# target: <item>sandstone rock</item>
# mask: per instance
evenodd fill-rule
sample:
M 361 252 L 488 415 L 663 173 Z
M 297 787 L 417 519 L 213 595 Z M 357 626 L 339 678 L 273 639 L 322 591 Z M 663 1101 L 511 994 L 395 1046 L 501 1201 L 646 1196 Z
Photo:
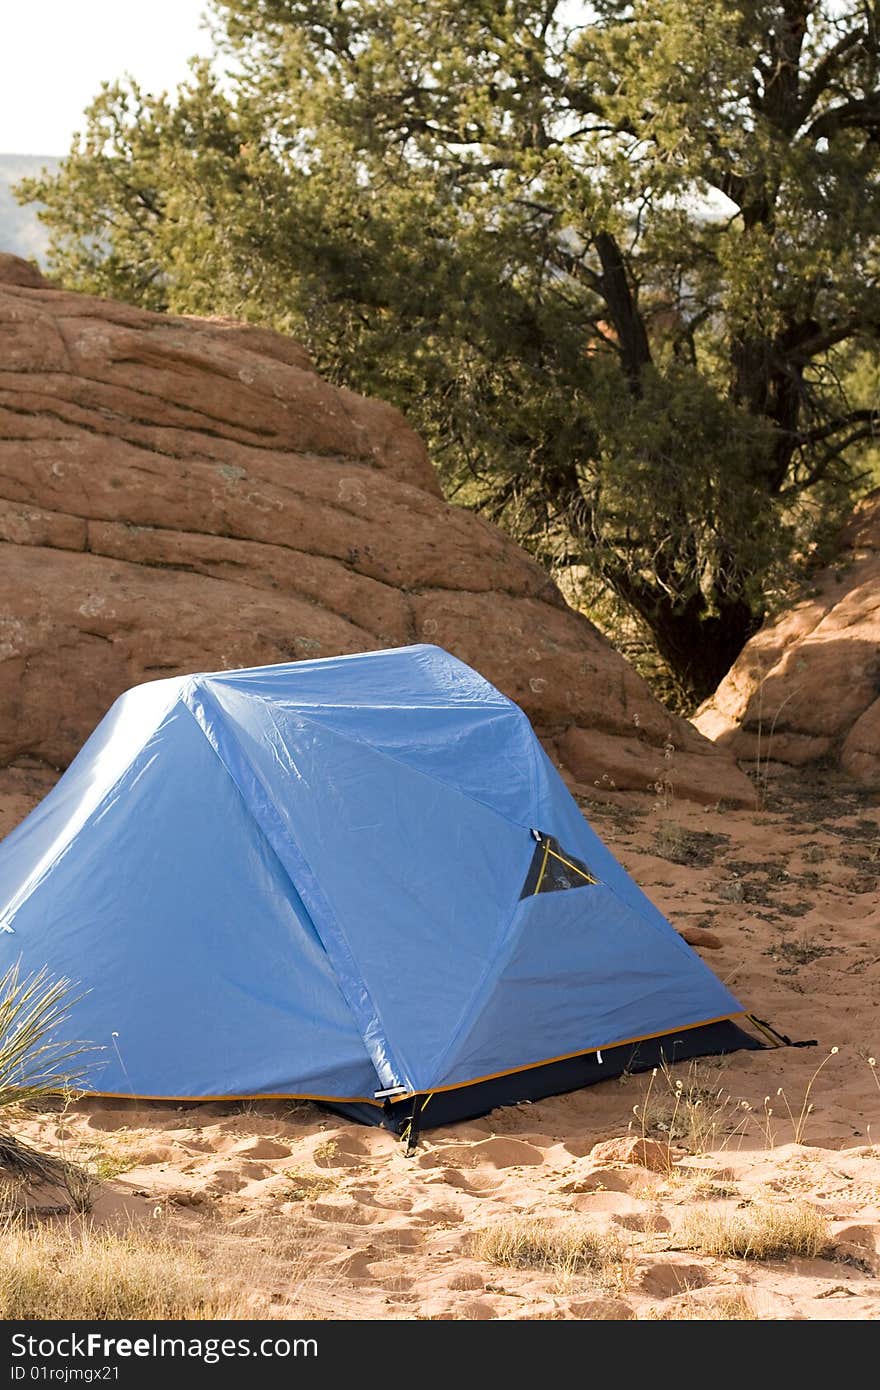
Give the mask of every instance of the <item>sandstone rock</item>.
M 702 706 L 694 722 L 700 731 L 740 757 L 799 767 L 829 760 L 851 776 L 864 783 L 880 783 L 880 489 L 863 501 L 845 530 L 837 562 L 815 576 L 809 594 L 782 615 L 766 624 L 749 642 L 713 697 Z
M 588 1160 L 577 1165 L 574 1176 L 560 1186 L 560 1191 L 569 1194 L 578 1194 L 601 1191 L 628 1193 L 633 1176 L 612 1167 L 605 1166 L 593 1167 Z
M 441 644 L 474 665 L 524 707 L 564 772 L 589 794 L 604 783 L 642 789 L 670 743 L 676 747 L 676 791 L 706 800 L 748 801 L 752 791 L 729 757 L 659 706 L 636 674 L 586 620 L 568 608 L 545 572 L 495 526 L 444 502 L 423 445 L 394 409 L 323 382 L 300 346 L 277 333 L 230 322 L 165 316 L 53 288 L 27 262 L 4 256 L 0 261 L 0 767 L 0 827 L 6 829 L 47 787 L 34 768 L 55 771 L 67 764 L 114 698 L 133 683 L 178 673 L 307 658 L 426 641 Z
M 707 783 L 701 736 L 683 721 L 677 731 L 656 729 L 649 709 L 646 728 L 632 726 L 632 734 L 617 736 L 609 749 L 607 733 L 600 727 L 570 726 L 557 743 L 559 756 L 583 786 L 607 790 L 634 790 L 694 800 L 739 806 L 755 804 L 752 789 L 733 762 L 717 769 L 718 774 L 711 784 Z
M 834 1257 L 842 1262 L 847 1262 L 873 1274 L 880 1272 L 880 1226 L 875 1223 L 861 1224 L 841 1222 L 832 1225 Z
M 0 769 L 0 838 L 9 833 L 51 789 L 57 778 L 56 770 L 38 759 L 24 758 L 15 766 Z
M 593 1147 L 590 1154 L 591 1160 L 598 1165 L 614 1163 L 636 1165 L 652 1171 L 667 1172 L 670 1167 L 670 1155 L 668 1147 L 655 1140 L 638 1136 L 627 1136 L 600 1142 Z
M 8 253 L 0 253 L 0 285 L 17 285 L 30 288 L 40 288 L 45 287 L 47 283 L 38 268 L 26 260 Z
M 880 697 L 872 702 L 852 725 L 841 749 L 840 759 L 843 770 L 858 781 L 875 784 L 880 780 Z
M 715 933 L 699 927 L 684 927 L 679 929 L 679 933 L 685 942 L 693 947 L 708 950 L 722 949 L 724 943 Z

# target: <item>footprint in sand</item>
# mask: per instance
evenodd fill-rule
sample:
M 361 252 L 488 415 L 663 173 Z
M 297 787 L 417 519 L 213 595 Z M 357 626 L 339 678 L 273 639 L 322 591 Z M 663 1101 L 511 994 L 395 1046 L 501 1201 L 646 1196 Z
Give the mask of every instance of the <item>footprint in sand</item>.
M 268 1164 L 249 1160 L 238 1164 L 238 1170 L 241 1175 L 251 1181 L 259 1181 L 267 1178 L 276 1176 L 275 1172 Z
M 209 1154 L 224 1154 L 236 1151 L 238 1140 L 236 1136 L 219 1130 L 207 1130 L 201 1138 L 190 1137 L 186 1142 L 187 1151 Z
M 361 1166 L 371 1155 L 370 1145 L 359 1136 L 340 1132 L 320 1139 L 313 1149 L 312 1156 L 317 1167 L 326 1169 L 343 1168 L 355 1168 Z
M 468 1179 L 459 1169 L 451 1168 L 441 1168 L 427 1176 L 424 1181 L 429 1184 L 446 1184 L 473 1197 L 489 1197 L 497 1190 L 498 1184 L 497 1180 L 485 1174 L 475 1174 Z
M 239 1192 L 251 1179 L 243 1173 L 241 1164 L 222 1168 L 218 1168 L 211 1173 L 206 1174 L 207 1184 L 205 1191 L 210 1195 L 222 1195 Z
M 169 1146 L 159 1146 L 137 1153 L 137 1162 L 135 1166 L 139 1168 L 167 1163 L 176 1156 L 176 1151 Z
M 636 1315 L 634 1309 L 623 1300 L 611 1298 L 598 1299 L 572 1300 L 567 1306 L 569 1317 L 580 1320 L 628 1320 L 635 1319 Z
M 423 1245 L 425 1238 L 425 1230 L 409 1225 L 395 1225 L 384 1222 L 381 1226 L 374 1228 L 372 1233 L 374 1241 L 384 1247 L 386 1253 L 383 1258 L 389 1258 L 388 1250 L 394 1253 L 410 1252 L 415 1248 Z
M 186 1153 L 195 1155 L 215 1152 L 215 1146 L 209 1138 L 199 1137 L 188 1131 L 183 1131 L 174 1136 L 181 1150 Z
M 485 1166 L 500 1169 L 522 1166 L 537 1166 L 544 1163 L 544 1155 L 541 1150 L 526 1142 L 513 1138 L 495 1137 L 467 1145 L 452 1144 L 423 1155 L 418 1164 L 423 1168 L 434 1168 L 441 1164 L 445 1167 L 475 1168 Z
M 565 1141 L 562 1146 L 563 1150 L 572 1156 L 579 1159 L 589 1155 L 595 1143 L 594 1139 L 571 1139 Z
M 110 1111 L 98 1110 L 91 1113 L 86 1121 L 87 1127 L 105 1132 L 110 1132 L 127 1128 L 133 1124 L 133 1116 L 129 1114 L 121 1114 Z
M 685 1263 L 657 1262 L 644 1269 L 638 1279 L 638 1286 L 645 1292 L 655 1297 L 668 1298 L 690 1290 L 705 1287 L 709 1282 L 708 1274 L 701 1265 Z
M 626 1230 L 643 1233 L 648 1232 L 654 1233 L 667 1232 L 671 1230 L 671 1221 L 664 1216 L 650 1210 L 645 1212 L 616 1213 L 611 1217 L 614 1224 Z
M 353 1200 L 378 1209 L 391 1212 L 402 1213 L 410 1212 L 413 1206 L 413 1199 L 401 1196 L 397 1196 L 385 1201 L 380 1200 L 372 1188 L 366 1188 L 351 1186 L 348 1190 L 348 1194 Z
M 312 1203 L 309 1208 L 309 1214 L 313 1219 L 324 1222 L 352 1224 L 361 1226 L 374 1224 L 382 1220 L 381 1212 L 376 1208 L 342 1198 L 337 1200 L 327 1198 Z
M 269 1159 L 290 1158 L 292 1150 L 289 1145 L 269 1138 L 259 1138 L 247 1141 L 235 1147 L 235 1152 L 248 1159 Z
M 413 1288 L 413 1280 L 401 1274 L 401 1259 L 389 1258 L 386 1251 L 368 1266 L 368 1276 L 378 1284 L 384 1286 L 396 1297 L 404 1294 Z
M 491 1320 L 497 1318 L 498 1314 L 494 1305 L 486 1300 L 474 1299 L 457 1306 L 455 1310 L 455 1317 L 464 1320 Z
M 361 1249 L 328 1260 L 326 1267 L 333 1275 L 340 1276 L 347 1280 L 370 1279 L 370 1267 L 381 1259 L 382 1252 L 371 1244 Z
M 560 1191 L 567 1194 L 572 1194 L 602 1191 L 625 1193 L 636 1183 L 642 1183 L 650 1176 L 645 1169 L 628 1170 L 600 1168 L 588 1168 L 583 1171 L 575 1171 L 575 1175 L 561 1185 Z
M 414 1205 L 410 1214 L 412 1220 L 416 1221 L 423 1225 L 440 1225 L 447 1226 L 460 1223 L 464 1219 L 462 1211 L 459 1207 L 447 1204 L 436 1205 L 428 1203 Z
M 616 1190 L 595 1190 L 579 1194 L 573 1205 L 580 1211 L 615 1215 L 647 1212 L 648 1208 L 647 1204 L 624 1191 Z

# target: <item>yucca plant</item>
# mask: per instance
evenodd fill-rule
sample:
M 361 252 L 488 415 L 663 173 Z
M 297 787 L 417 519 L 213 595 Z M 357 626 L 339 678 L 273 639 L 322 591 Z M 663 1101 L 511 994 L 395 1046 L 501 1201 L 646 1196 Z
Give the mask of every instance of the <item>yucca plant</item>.
M 16 962 L 0 978 L 0 1114 L 23 1103 L 74 1089 L 85 1073 L 84 1054 L 90 1050 L 87 1044 L 59 1040 L 74 1002 L 70 980 L 52 977 L 46 968 L 25 976 Z M 0 1124 L 0 1172 L 25 1185 L 43 1183 L 66 1190 L 78 1206 L 82 1202 L 80 1174 L 65 1160 L 38 1153 Z

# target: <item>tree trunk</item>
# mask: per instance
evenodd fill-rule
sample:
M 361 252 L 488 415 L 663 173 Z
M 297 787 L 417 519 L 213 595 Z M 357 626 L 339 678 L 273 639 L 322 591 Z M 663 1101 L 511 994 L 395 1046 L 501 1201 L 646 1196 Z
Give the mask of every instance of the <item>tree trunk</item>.
M 606 580 L 622 599 L 641 616 L 651 632 L 659 654 L 695 703 L 713 692 L 761 620 L 742 595 L 714 595 L 711 607 L 704 594 L 697 592 L 684 599 L 674 597 L 676 574 L 670 573 L 668 588 L 644 581 L 623 570 L 606 571 Z M 632 397 L 641 396 L 643 375 L 652 364 L 650 341 L 621 248 L 610 234 L 602 231 L 593 238 L 602 268 L 601 289 L 614 329 L 621 363 Z M 734 345 L 734 391 L 753 414 L 767 414 L 771 404 L 771 344 L 753 340 Z M 570 507 L 575 492 L 571 487 L 563 502 L 563 507 Z M 778 384 L 777 397 L 784 397 L 784 372 Z M 770 488 L 766 476 L 760 481 Z M 760 462 L 766 475 L 767 463 Z
M 641 373 L 652 361 L 648 335 L 633 292 L 630 286 L 624 257 L 615 239 L 608 232 L 600 232 L 593 238 L 602 268 L 601 283 L 602 291 L 617 337 L 621 362 L 634 396 L 641 395 Z
M 743 599 L 729 599 L 722 602 L 716 613 L 708 614 L 706 602 L 700 595 L 699 600 L 676 606 L 670 602 L 661 603 L 655 612 L 653 629 L 658 650 L 666 662 L 675 672 L 695 701 L 699 702 L 713 694 L 749 639 L 760 626 L 761 619 Z
M 713 612 L 702 592 L 693 594 L 686 600 L 677 600 L 662 590 L 639 582 L 634 583 L 622 574 L 608 579 L 612 586 L 629 605 L 637 611 L 650 630 L 659 653 L 696 705 L 713 693 L 736 659 L 746 642 L 760 626 L 763 615 L 755 612 L 742 596 L 730 595 L 716 597 Z

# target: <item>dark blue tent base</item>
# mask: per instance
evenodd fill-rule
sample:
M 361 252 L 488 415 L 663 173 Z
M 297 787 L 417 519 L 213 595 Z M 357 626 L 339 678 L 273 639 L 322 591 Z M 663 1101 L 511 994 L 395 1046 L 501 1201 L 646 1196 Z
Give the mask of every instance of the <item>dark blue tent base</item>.
M 663 1064 L 688 1060 L 696 1057 L 724 1055 L 740 1050 L 761 1050 L 766 1046 L 729 1019 L 602 1050 L 601 1064 L 595 1051 L 432 1094 L 426 1105 L 420 1096 L 417 1125 L 420 1131 L 481 1116 L 500 1106 L 533 1101 L 579 1089 L 630 1072 L 641 1072 Z M 396 1102 L 386 1101 L 384 1106 L 361 1103 L 327 1103 L 327 1108 L 362 1123 L 382 1126 L 402 1134 L 410 1124 L 413 1114 L 413 1098 Z

